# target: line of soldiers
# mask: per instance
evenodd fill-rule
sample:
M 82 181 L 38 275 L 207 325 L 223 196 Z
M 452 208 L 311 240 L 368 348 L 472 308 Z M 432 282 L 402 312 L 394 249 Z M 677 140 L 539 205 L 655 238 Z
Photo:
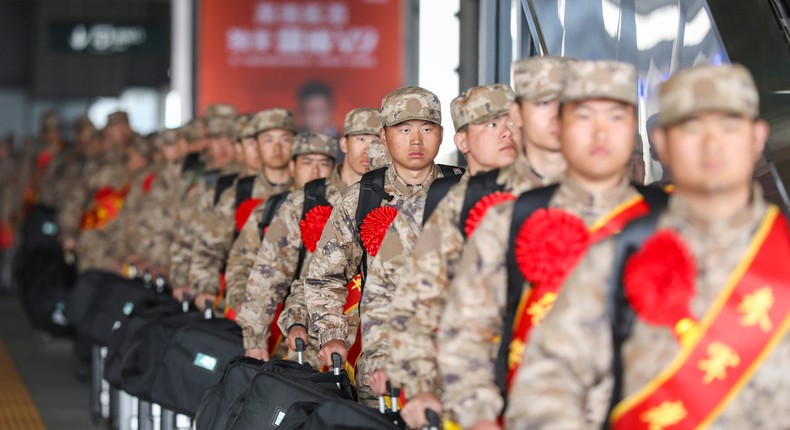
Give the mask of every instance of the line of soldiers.
M 296 339 L 306 342 L 305 360 L 316 369 L 330 364 L 333 352 L 341 355 L 365 405 L 375 406 L 390 385 L 401 389 L 402 417 L 411 428 L 426 426 L 425 409 L 443 414 L 446 428 L 488 429 L 579 428 L 788 428 L 790 380 L 782 370 L 790 356 L 790 288 L 786 262 L 790 255 L 790 231 L 781 209 L 765 202 L 751 175 L 770 132 L 759 116 L 757 90 L 749 72 L 739 65 L 705 66 L 677 73 L 661 86 L 659 120 L 651 139 L 662 162 L 672 173 L 673 192 L 635 184 L 644 178 L 633 166 L 637 133 L 637 74 L 633 65 L 541 56 L 512 63 L 512 86 L 497 84 L 469 88 L 452 101 L 453 142 L 466 159 L 467 170 L 433 163 L 443 138 L 439 97 L 421 87 L 402 87 L 382 97 L 381 109 L 361 108 L 348 112 L 341 140 L 319 133 L 297 133 L 291 112 L 272 108 L 253 115 L 239 115 L 228 105 L 212 105 L 204 118 L 145 139 L 128 132 L 128 120 L 121 112 L 110 116 L 102 149 L 60 196 L 68 195 L 58 207 L 63 246 L 77 251 L 81 272 L 139 270 L 167 278 L 176 298 L 190 297 L 201 310 L 209 303 L 217 314 L 235 320 L 243 330 L 245 354 L 258 359 L 295 358 Z

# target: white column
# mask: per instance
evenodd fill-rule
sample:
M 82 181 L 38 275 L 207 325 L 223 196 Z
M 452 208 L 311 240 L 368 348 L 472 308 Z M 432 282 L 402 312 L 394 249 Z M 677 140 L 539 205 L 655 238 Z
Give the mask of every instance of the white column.
M 185 122 L 192 118 L 192 113 L 194 104 L 193 93 L 193 42 L 193 28 L 194 4 L 193 0 L 172 0 L 171 23 L 171 90 L 175 95 L 169 95 L 170 101 L 171 113 L 180 114 L 180 123 Z

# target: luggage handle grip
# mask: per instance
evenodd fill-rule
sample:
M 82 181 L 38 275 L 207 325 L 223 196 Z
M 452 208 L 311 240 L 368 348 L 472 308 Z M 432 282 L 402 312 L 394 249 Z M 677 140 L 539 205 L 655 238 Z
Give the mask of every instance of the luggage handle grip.
M 297 355 L 297 360 L 299 364 L 304 364 L 303 362 L 304 344 L 304 340 L 300 338 L 295 339 Z
M 211 305 L 212 307 L 212 301 L 207 299 L 204 303 L 205 305 L 204 318 L 208 320 L 208 319 L 212 319 L 212 310 Z
M 188 296 L 186 292 L 184 292 L 181 297 L 182 311 L 183 313 L 187 313 L 189 309 L 189 301 Z
M 439 430 L 441 422 L 440 417 L 438 413 L 432 409 L 426 407 L 425 412 L 425 416 L 428 423 L 427 430 Z
M 389 393 L 391 401 L 391 408 L 392 412 L 398 412 L 398 400 L 400 396 L 400 389 L 393 387 L 388 380 L 386 383 L 386 388 Z
M 342 363 L 342 359 L 339 353 L 332 353 L 331 357 L 332 359 L 333 367 L 333 371 L 336 376 L 339 376 L 340 374 Z

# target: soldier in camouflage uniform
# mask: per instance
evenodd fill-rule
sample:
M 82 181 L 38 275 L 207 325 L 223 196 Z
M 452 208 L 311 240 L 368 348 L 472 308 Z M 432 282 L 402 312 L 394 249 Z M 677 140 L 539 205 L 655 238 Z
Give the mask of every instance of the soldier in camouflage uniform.
M 300 251 L 303 246 L 300 224 L 304 207 L 305 193 L 300 189 L 289 195 L 265 235 L 247 282 L 243 304 L 237 320 L 243 330 L 246 355 L 261 359 L 268 359 L 269 354 L 267 342 L 270 336 L 279 336 L 280 332 L 270 333 L 270 327 L 278 308 L 288 296 L 279 318 L 280 330 L 289 336 L 286 341 L 290 350 L 295 350 L 296 337 L 303 339 L 306 346 L 317 343 L 308 338 L 306 329 L 309 324 L 306 310 L 302 277 L 306 272 L 313 253 L 306 248 L 301 273 L 296 273 Z M 371 108 L 359 108 L 351 111 L 346 115 L 344 133 L 339 146 L 345 156 L 344 162 L 326 180 L 326 200 L 332 205 L 337 204 L 343 191 L 350 185 L 357 182 L 367 170 L 369 163 L 367 159 L 368 147 L 377 136 L 381 123 L 379 111 Z M 318 367 L 315 347 L 305 350 L 307 362 Z
M 445 305 L 450 283 L 456 273 L 465 239 L 465 226 L 460 223 L 468 182 L 463 180 L 449 190 L 426 223 L 403 270 L 411 276 L 402 279 L 395 293 L 390 312 L 391 360 L 387 368 L 387 374 L 394 385 L 403 387 L 409 400 L 401 415 L 413 428 L 425 425 L 424 409 L 429 406 L 437 411 L 441 411 L 439 399 L 441 388 L 436 360 L 435 333 Z M 557 100 L 564 85 L 565 59 L 550 57 L 536 57 L 512 63 L 512 71 L 516 100 L 512 105 L 509 119 L 514 123 L 549 129 L 555 126 L 556 115 L 545 115 L 540 105 L 548 104 L 557 107 Z M 523 141 L 527 152 L 537 159 L 553 161 L 556 165 L 544 163 L 534 166 L 522 155 L 512 164 L 500 169 L 496 181 L 504 192 L 516 193 L 547 184 L 552 180 L 535 174 L 536 168 L 550 173 L 565 167 L 565 161 L 552 156 L 558 146 L 557 133 L 530 132 Z M 523 132 L 519 131 L 514 136 L 521 136 Z
M 222 107 L 206 111 L 212 114 L 222 114 L 206 118 L 212 121 L 215 133 L 209 136 L 203 120 L 194 120 L 178 131 L 187 135 L 191 150 L 199 149 L 201 145 L 205 147 L 205 152 L 190 152 L 185 159 L 183 169 L 184 183 L 180 192 L 180 202 L 171 225 L 174 229 L 173 240 L 170 245 L 169 280 L 173 288 L 173 295 L 180 300 L 184 294 L 190 296 L 189 273 L 193 256 L 193 247 L 196 239 L 195 220 L 200 219 L 213 207 L 217 181 L 221 175 L 238 174 L 239 167 L 237 163 L 230 133 L 232 129 L 227 126 L 230 121 L 236 121 L 229 113 L 236 112 L 234 108 L 224 105 L 216 105 Z
M 261 247 L 261 235 L 265 233 L 260 230 L 259 224 L 263 217 L 266 204 L 261 203 L 257 205 L 248 218 L 242 228 L 230 251 L 226 267 L 226 306 L 237 310 L 244 298 L 245 287 L 258 252 Z M 289 169 L 293 178 L 293 185 L 291 190 L 287 191 L 289 194 L 295 190 L 302 190 L 307 182 L 329 177 L 335 169 L 338 144 L 336 139 L 322 133 L 314 133 L 307 132 L 297 134 L 294 140 L 291 163 Z
M 306 303 L 311 322 L 311 330 L 317 332 L 320 348 L 319 357 L 322 363 L 331 366 L 331 355 L 337 352 L 346 363 L 349 348 L 348 337 L 354 338 L 359 322 L 347 320 L 344 313 L 348 291 L 346 286 L 360 271 L 364 249 L 355 217 L 361 186 L 357 183 L 345 191 L 339 204 L 335 206 L 317 248 L 304 283 Z M 379 134 L 393 161 L 384 174 L 382 206 L 399 210 L 407 199 L 426 189 L 436 178 L 441 176 L 440 170 L 433 162 L 442 140 L 441 113 L 438 97 L 426 90 L 418 87 L 405 87 L 390 93 L 383 98 L 381 111 L 383 126 Z M 359 388 L 366 384 L 367 374 L 360 365 L 356 376 Z M 372 394 L 363 392 L 361 398 L 371 398 Z M 352 311 L 350 315 L 358 316 L 358 312 Z
M 361 304 L 363 352 L 369 369 L 375 369 L 369 382 L 375 394 L 386 395 L 386 376 L 384 370 L 389 358 L 390 343 L 388 334 L 389 322 L 389 311 L 392 306 L 392 297 L 398 286 L 405 264 L 422 229 L 427 193 L 423 192 L 408 200 L 390 226 L 383 240 L 378 255 L 371 259 Z M 469 89 L 451 102 L 451 111 L 456 133 L 454 139 L 459 151 L 467 157 L 469 167 L 458 183 L 466 184 L 471 175 L 512 164 L 517 158 L 519 151 L 508 123 L 508 110 L 514 99 L 513 91 L 508 85 L 493 84 Z
M 508 250 L 510 246 L 510 227 L 515 205 L 513 200 L 491 207 L 466 244 L 455 276 L 452 281 L 437 337 L 439 349 L 437 360 L 444 388 L 443 404 L 450 417 L 464 428 L 479 429 L 500 428 L 497 422 L 507 399 L 503 398 L 495 370 L 505 323 L 508 297 Z M 603 61 L 599 62 L 575 62 L 568 67 L 568 79 L 561 96 L 560 140 L 562 153 L 567 161 L 568 170 L 548 202 L 549 207 L 559 209 L 579 220 L 588 228 L 603 220 L 622 204 L 639 196 L 625 174 L 625 167 L 635 144 L 637 117 L 636 69 L 625 63 Z M 551 233 L 541 231 L 527 240 L 534 241 Z M 536 325 L 542 315 L 536 313 L 532 320 Z M 553 258 L 544 258 L 544 264 L 553 264 Z M 544 313 L 550 309 L 550 303 L 543 308 Z M 514 349 L 515 341 L 507 344 Z M 530 291 L 527 284 L 522 290 Z M 533 312 L 531 307 L 524 312 Z
M 288 190 L 292 184 L 288 164 L 291 157 L 295 126 L 293 114 L 287 110 L 275 108 L 259 112 L 252 120 L 258 144 L 248 148 L 244 142 L 244 161 L 246 171 L 237 177 L 235 185 L 223 192 L 213 210 L 206 213 L 194 223 L 193 251 L 189 274 L 190 289 L 197 307 L 202 310 L 207 301 L 214 302 L 220 290 L 219 278 L 236 234 L 236 185 L 242 176 L 255 175 L 250 199 L 260 199 L 263 203 L 270 196 Z M 248 162 L 256 155 L 258 164 L 263 163 L 263 169 L 253 170 L 253 164 Z
M 790 411 L 786 406 L 790 393 L 786 370 L 790 349 L 790 338 L 787 334 L 788 295 L 779 293 L 789 277 L 785 264 L 771 264 L 758 268 L 760 260 L 786 261 L 788 242 L 786 220 L 777 207 L 764 201 L 760 187 L 752 181 L 754 165 L 761 156 L 769 131 L 766 123 L 758 119 L 758 91 L 748 71 L 740 65 L 705 66 L 677 73 L 659 88 L 660 117 L 651 139 L 662 163 L 672 171 L 675 189 L 665 210 L 655 218 L 655 231 L 646 237 L 625 266 L 624 303 L 635 319 L 620 347 L 621 397 L 614 394 L 617 405 L 607 418 L 614 382 L 614 350 L 610 304 L 606 302 L 610 295 L 616 244 L 612 239 L 594 246 L 565 283 L 554 309 L 532 334 L 506 415 L 509 428 L 599 428 L 607 421 L 616 429 L 702 428 L 721 429 L 744 428 L 785 429 L 790 421 Z M 661 288 L 660 299 L 645 299 L 645 292 Z

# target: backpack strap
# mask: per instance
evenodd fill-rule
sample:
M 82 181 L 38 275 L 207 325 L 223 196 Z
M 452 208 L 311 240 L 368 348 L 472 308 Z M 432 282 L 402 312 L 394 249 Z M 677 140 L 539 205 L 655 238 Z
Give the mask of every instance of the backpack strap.
M 427 221 L 435 210 L 439 203 L 455 184 L 459 183 L 462 175 L 453 175 L 436 179 L 430 186 L 427 195 L 423 214 L 422 223 L 423 227 Z
M 523 287 L 525 280 L 518 267 L 515 256 L 515 242 L 521 227 L 526 220 L 539 209 L 548 207 L 550 201 L 559 186 L 555 184 L 522 193 L 515 202 L 513 214 L 509 230 L 507 255 L 506 259 L 508 280 L 506 306 L 503 330 L 495 367 L 495 380 L 500 389 L 503 399 L 507 399 L 506 380 L 508 369 L 508 360 L 509 346 L 513 331 L 512 327 L 520 300 L 523 293 Z
M 607 418 L 604 422 L 602 428 L 609 429 L 610 425 L 609 417 L 614 408 L 622 399 L 623 377 L 623 365 L 622 348 L 631 333 L 636 316 L 625 295 L 623 280 L 623 275 L 626 263 L 630 256 L 640 248 L 646 239 L 652 235 L 656 229 L 659 216 L 666 208 L 668 201 L 668 195 L 660 189 L 655 187 L 635 186 L 651 208 L 651 212 L 647 215 L 629 223 L 615 239 L 615 250 L 611 276 L 609 282 L 607 293 L 607 312 L 610 318 L 613 351 L 612 370 L 614 381 Z
M 203 165 L 203 163 L 200 152 L 191 152 L 185 157 L 182 167 L 182 172 L 184 173 L 200 169 Z
M 234 208 L 238 208 L 240 204 L 247 200 L 251 198 L 256 177 L 254 176 L 247 176 L 239 179 L 236 185 L 235 203 Z
M 469 184 L 467 188 L 461 212 L 461 217 L 459 221 L 460 230 L 464 238 L 466 239 L 465 225 L 470 211 L 482 198 L 497 191 L 504 189 L 504 185 L 498 184 L 497 181 L 500 170 L 495 168 L 494 170 L 476 175 L 470 178 Z
M 217 168 L 212 170 L 207 170 L 202 173 L 202 178 L 201 178 L 203 182 L 206 187 L 210 187 L 216 185 L 221 172 Z
M 217 180 L 213 202 L 213 205 L 216 206 L 220 199 L 222 193 L 233 185 L 234 180 L 238 177 L 238 173 L 229 174 L 220 176 Z
M 306 216 L 309 211 L 318 206 L 332 206 L 328 201 L 326 197 L 327 181 L 326 179 L 317 179 L 306 184 L 304 188 L 304 204 L 301 219 L 302 220 L 306 219 Z M 302 270 L 307 251 L 303 242 L 299 252 L 298 260 L 294 277 L 294 280 L 298 278 Z
M 365 173 L 360 180 L 360 189 L 357 210 L 355 216 L 357 234 L 359 235 L 360 228 L 366 216 L 372 211 L 380 206 L 383 200 L 390 201 L 395 197 L 385 192 L 384 188 L 385 176 L 387 167 L 383 167 L 378 169 Z M 367 253 L 363 248 L 363 253 L 359 269 L 359 273 L 361 273 L 363 285 L 367 274 Z
M 457 166 L 448 165 L 440 164 L 436 164 L 439 170 L 443 177 L 458 176 L 465 174 L 465 169 Z
M 260 221 L 258 223 L 258 230 L 260 239 L 262 240 L 264 235 L 264 231 L 271 223 L 273 219 L 288 196 L 291 192 L 285 191 L 271 196 L 267 199 L 264 208 Z

